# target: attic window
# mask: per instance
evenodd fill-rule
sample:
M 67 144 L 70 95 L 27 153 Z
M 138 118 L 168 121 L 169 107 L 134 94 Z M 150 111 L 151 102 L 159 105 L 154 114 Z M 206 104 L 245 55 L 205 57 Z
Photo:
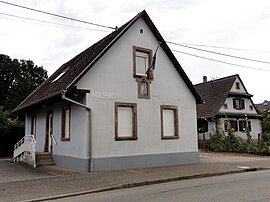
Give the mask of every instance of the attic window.
M 50 82 L 52 83 L 58 80 L 64 75 L 68 68 L 64 70 L 53 80 Z
M 150 64 L 150 62 L 152 55 L 152 50 L 139 47 L 134 46 L 133 49 L 133 73 L 134 77 L 146 77 L 146 72 Z
M 238 82 L 236 82 L 236 89 L 239 90 L 240 90 L 240 83 Z

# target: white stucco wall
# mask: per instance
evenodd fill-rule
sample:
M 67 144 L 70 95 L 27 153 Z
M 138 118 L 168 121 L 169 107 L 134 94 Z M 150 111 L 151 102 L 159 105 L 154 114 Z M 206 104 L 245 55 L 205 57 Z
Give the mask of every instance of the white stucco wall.
M 48 108 L 44 108 L 41 110 L 35 111 L 30 114 L 26 115 L 26 122 L 25 126 L 26 129 L 25 134 L 30 134 L 31 130 L 31 115 L 34 114 L 36 115 L 36 152 L 44 152 L 45 139 L 46 129 L 46 119 L 47 111 L 53 110 L 53 134 L 56 140 L 56 144 L 53 142 L 53 154 L 74 157 L 83 158 L 87 159 L 89 156 L 89 152 L 88 148 L 89 142 L 89 135 L 88 112 L 83 108 L 71 104 L 71 103 L 64 102 L 60 104 L 53 105 Z M 71 105 L 70 137 L 70 141 L 62 141 L 61 138 L 62 113 L 62 107 L 67 105 Z
M 158 42 L 153 36 L 151 32 L 143 20 L 138 20 L 104 56 L 95 65 L 77 84 L 78 88 L 89 89 L 91 92 L 87 99 L 87 104 L 91 109 L 92 117 L 91 115 L 92 152 L 94 158 L 130 155 L 151 154 L 181 152 L 198 151 L 197 147 L 196 116 L 196 103 L 195 99 L 182 79 L 170 61 L 165 54 L 162 48 L 159 49 L 157 54 L 156 69 L 154 72 L 154 79 L 150 86 L 150 99 L 138 99 L 137 88 L 137 83 L 133 77 L 133 71 L 132 50 L 133 46 L 138 46 L 154 50 L 158 47 Z M 114 114 L 114 102 L 137 103 L 137 120 L 138 140 L 134 141 L 115 141 Z M 179 120 L 179 134 L 180 138 L 175 140 L 161 140 L 160 105 L 174 105 L 178 106 Z M 101 93 L 109 96 L 97 96 Z M 140 34 L 140 29 L 143 29 L 143 34 Z
M 227 103 L 228 108 L 226 109 L 224 109 L 224 106 L 221 107 L 219 111 L 222 113 L 231 113 L 248 114 L 257 114 L 257 113 L 254 107 L 253 108 L 251 111 L 250 106 L 253 106 L 251 100 L 247 98 L 243 98 L 245 103 L 245 109 L 239 110 L 233 108 L 233 101 L 234 97 L 228 97 L 224 103 Z

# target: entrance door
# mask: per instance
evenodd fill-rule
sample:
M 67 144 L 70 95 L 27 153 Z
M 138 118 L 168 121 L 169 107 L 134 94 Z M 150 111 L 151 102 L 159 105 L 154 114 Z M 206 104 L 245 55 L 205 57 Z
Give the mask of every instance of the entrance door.
M 47 152 L 52 153 L 52 143 L 53 127 L 53 111 L 49 111 L 47 112 L 46 121 L 46 130 L 45 139 L 44 152 Z

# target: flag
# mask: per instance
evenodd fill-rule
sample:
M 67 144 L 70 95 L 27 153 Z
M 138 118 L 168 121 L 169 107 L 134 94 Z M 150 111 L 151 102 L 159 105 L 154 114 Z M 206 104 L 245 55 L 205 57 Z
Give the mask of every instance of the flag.
M 156 54 L 158 50 L 159 46 L 158 46 L 156 50 L 152 59 L 152 61 L 148 69 L 150 69 L 154 70 L 155 68 L 156 58 Z

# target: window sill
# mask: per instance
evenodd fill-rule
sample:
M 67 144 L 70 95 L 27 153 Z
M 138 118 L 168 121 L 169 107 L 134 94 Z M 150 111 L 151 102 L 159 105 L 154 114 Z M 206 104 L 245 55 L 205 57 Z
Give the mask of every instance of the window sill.
M 164 140 L 177 139 L 179 139 L 179 136 L 162 136 L 161 139 Z
M 115 141 L 127 141 L 132 140 L 130 141 L 135 141 L 139 138 L 137 137 L 115 137 Z
M 61 141 L 70 141 L 70 138 L 61 138 Z

